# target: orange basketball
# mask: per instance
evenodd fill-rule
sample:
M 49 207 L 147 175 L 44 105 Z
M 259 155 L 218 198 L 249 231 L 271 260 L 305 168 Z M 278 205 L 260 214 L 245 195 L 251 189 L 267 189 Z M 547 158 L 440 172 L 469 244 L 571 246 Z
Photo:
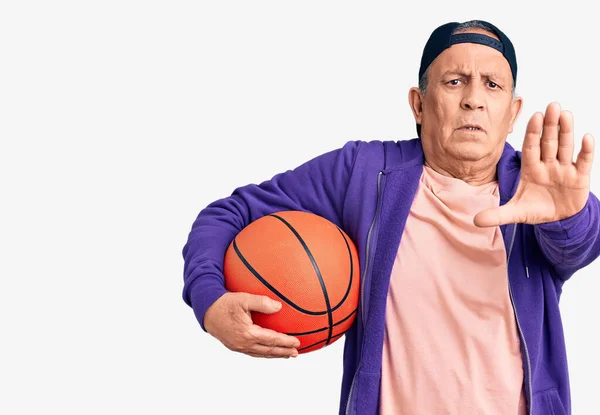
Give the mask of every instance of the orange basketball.
M 224 264 L 225 286 L 227 290 L 267 296 L 282 303 L 282 308 L 274 314 L 252 313 L 254 324 L 297 337 L 301 342 L 297 352 L 305 353 L 320 349 L 338 340 L 352 325 L 356 317 L 359 295 L 360 274 L 357 249 L 354 244 L 344 231 L 321 216 L 301 211 L 284 211 L 262 217 L 249 224 L 234 239 L 226 252 Z

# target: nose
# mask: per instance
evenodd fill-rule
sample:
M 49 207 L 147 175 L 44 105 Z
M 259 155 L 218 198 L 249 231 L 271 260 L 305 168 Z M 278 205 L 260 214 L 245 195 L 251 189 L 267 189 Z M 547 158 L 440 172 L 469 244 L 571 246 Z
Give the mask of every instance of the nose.
M 461 107 L 466 110 L 471 110 L 480 109 L 484 108 L 484 103 L 483 92 L 479 86 L 475 82 L 471 82 L 467 87 L 463 89 L 463 97 L 461 103 Z

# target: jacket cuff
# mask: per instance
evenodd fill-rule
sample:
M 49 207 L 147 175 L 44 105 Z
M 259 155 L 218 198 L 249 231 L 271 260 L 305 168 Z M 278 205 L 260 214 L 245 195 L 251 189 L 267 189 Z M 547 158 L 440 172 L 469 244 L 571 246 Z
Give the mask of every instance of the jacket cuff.
M 588 197 L 585 205 L 581 211 L 570 217 L 557 221 L 549 222 L 536 225 L 537 228 L 543 232 L 546 237 L 555 240 L 568 240 L 574 235 L 583 234 L 587 231 L 590 225 L 590 221 L 591 217 L 590 212 L 590 198 Z
M 195 315 L 203 331 L 207 332 L 207 331 L 204 325 L 204 317 L 207 310 L 214 302 L 224 294 L 228 292 L 223 285 L 213 282 L 202 281 L 198 277 L 192 284 L 190 288 L 190 301 Z

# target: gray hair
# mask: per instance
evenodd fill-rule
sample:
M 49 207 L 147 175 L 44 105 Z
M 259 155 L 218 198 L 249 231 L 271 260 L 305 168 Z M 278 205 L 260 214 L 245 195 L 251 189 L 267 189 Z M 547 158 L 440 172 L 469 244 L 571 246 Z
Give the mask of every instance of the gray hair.
M 452 35 L 453 34 L 470 29 L 476 28 L 484 30 L 492 34 L 496 34 L 492 28 L 478 20 L 471 20 L 466 22 L 461 23 L 452 31 Z M 430 66 L 428 66 L 419 81 L 418 87 L 424 95 L 428 85 L 429 76 L 429 72 Z M 512 95 L 513 100 L 516 96 L 515 85 L 513 82 Z

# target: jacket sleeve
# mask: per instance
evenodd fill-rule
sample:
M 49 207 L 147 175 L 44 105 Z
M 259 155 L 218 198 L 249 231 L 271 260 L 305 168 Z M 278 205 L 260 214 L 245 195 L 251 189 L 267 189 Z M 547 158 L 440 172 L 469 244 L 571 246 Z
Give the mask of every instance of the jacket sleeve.
M 537 241 L 543 253 L 555 269 L 560 279 L 564 281 L 568 279 L 578 270 L 588 265 L 600 255 L 600 203 L 595 195 L 591 192 L 583 209 L 574 216 L 558 221 L 535 225 L 534 228 Z
M 183 299 L 192 308 L 201 328 L 206 331 L 203 321 L 206 310 L 221 296 L 227 292 L 224 285 L 223 264 L 227 248 L 236 235 L 247 225 L 261 217 L 278 211 L 293 210 L 308 211 L 323 217 L 341 227 L 344 201 L 351 173 L 358 150 L 361 145 L 361 141 L 350 141 L 340 148 L 320 155 L 292 170 L 277 174 L 272 178 L 259 184 L 251 184 L 235 189 L 230 196 L 213 202 L 201 210 L 194 222 L 182 251 L 184 262 L 184 276 Z

